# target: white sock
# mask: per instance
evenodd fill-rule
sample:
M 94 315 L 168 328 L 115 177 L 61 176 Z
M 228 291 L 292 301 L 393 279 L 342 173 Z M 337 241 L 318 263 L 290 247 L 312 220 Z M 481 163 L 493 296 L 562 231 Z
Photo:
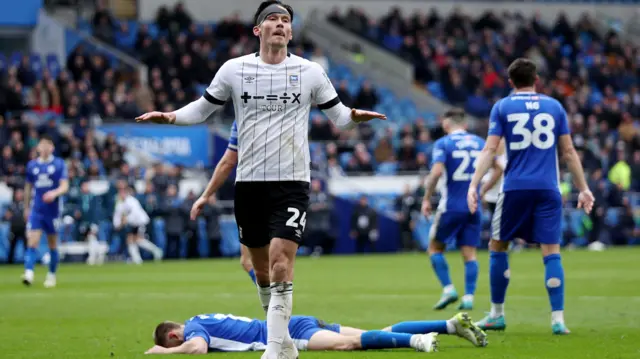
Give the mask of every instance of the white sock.
M 144 238 L 137 241 L 138 246 L 144 249 L 153 253 L 156 253 L 160 251 L 160 248 L 150 241 L 145 238 Z
M 564 311 L 560 310 L 562 311 L 552 311 L 552 324 L 560 323 L 564 323 Z
M 502 304 L 491 303 L 491 310 L 490 315 L 492 318 L 496 318 L 504 315 L 504 303 Z
M 265 313 L 265 315 L 267 315 L 271 298 L 271 290 L 270 286 L 264 287 L 259 286 L 261 285 L 257 285 L 259 297 L 262 307 Z
M 448 285 L 443 288 L 443 292 L 446 293 L 450 293 L 456 290 L 455 289 L 455 288 L 453 284 L 450 284 Z
M 472 295 L 467 294 L 463 296 L 462 299 L 463 302 L 473 302 L 474 298 L 474 296 Z
M 136 264 L 140 264 L 142 263 L 142 259 L 140 253 L 138 245 L 135 243 L 129 243 L 128 245 L 127 243 L 128 251 L 132 261 Z
M 450 334 L 455 334 L 456 332 L 456 328 L 452 320 L 448 320 L 446 321 L 447 333 Z
M 90 235 L 87 237 L 88 247 L 88 254 L 87 263 L 91 265 L 96 264 L 99 248 L 99 244 L 97 239 L 94 235 Z
M 417 344 L 419 336 L 420 335 L 412 335 L 410 339 L 410 345 L 412 348 L 417 349 Z
M 288 330 L 288 326 L 290 321 L 293 301 L 293 286 L 292 282 L 280 282 L 271 284 L 271 298 L 267 316 L 267 344 L 266 353 L 281 353 L 283 342 L 290 337 Z

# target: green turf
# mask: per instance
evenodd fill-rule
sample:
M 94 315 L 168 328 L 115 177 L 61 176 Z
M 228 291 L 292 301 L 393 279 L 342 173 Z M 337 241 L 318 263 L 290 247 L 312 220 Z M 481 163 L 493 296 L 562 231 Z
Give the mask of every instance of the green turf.
M 165 319 L 182 320 L 199 313 L 221 312 L 253 317 L 263 317 L 256 292 L 237 260 L 146 263 L 141 267 L 122 264 L 109 264 L 98 268 L 81 265 L 61 265 L 57 289 L 47 290 L 42 287 L 46 268 L 37 266 L 35 286 L 24 288 L 19 279 L 21 267 L 0 268 L 0 358 L 136 358 L 152 345 L 151 336 L 154 325 Z M 550 334 L 549 305 L 544 286 L 544 271 L 539 252 L 516 253 L 511 256 L 511 281 L 506 306 L 508 329 L 503 333 L 490 332 L 488 348 L 475 348 L 457 337 L 441 337 L 441 352 L 435 354 L 417 353 L 408 350 L 352 353 L 302 353 L 300 358 L 404 358 L 432 355 L 442 358 L 525 358 L 529 359 L 640 358 L 640 249 L 617 249 L 599 253 L 580 251 L 565 253 L 563 257 L 567 283 L 566 312 L 567 323 L 573 333 L 566 337 L 555 337 Z M 379 328 L 402 320 L 447 319 L 456 312 L 455 305 L 442 312 L 435 312 L 430 309 L 441 293 L 426 255 L 410 254 L 364 257 L 302 258 L 297 261 L 294 297 L 294 313 L 318 316 L 322 319 L 365 328 Z M 480 278 L 473 317 L 478 320 L 488 308 L 488 258 L 485 252 L 480 257 Z M 453 280 L 459 291 L 463 291 L 463 267 L 456 252 L 448 255 Z M 218 357 L 241 358 L 260 358 L 260 353 L 212 354 Z

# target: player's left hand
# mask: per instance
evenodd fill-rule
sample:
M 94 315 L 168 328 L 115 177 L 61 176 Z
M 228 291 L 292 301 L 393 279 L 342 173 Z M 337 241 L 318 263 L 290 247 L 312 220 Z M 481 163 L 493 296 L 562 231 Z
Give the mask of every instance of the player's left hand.
M 468 191 L 467 198 L 467 199 L 469 210 L 472 214 L 476 212 L 478 207 L 478 195 L 476 189 L 470 186 Z
M 385 120 L 387 119 L 386 115 L 371 111 L 356 109 L 351 109 L 351 117 L 352 121 L 357 122 L 355 123 L 367 122 L 373 119 L 380 119 Z
M 176 117 L 175 113 L 170 113 L 155 111 L 149 112 L 135 118 L 136 122 L 150 122 L 158 124 L 171 124 L 175 123 Z
M 57 197 L 55 192 L 53 191 L 47 191 L 43 196 L 43 201 L 46 203 L 52 203 L 55 199 Z
M 166 348 L 156 345 L 154 345 L 154 346 L 146 351 L 145 354 L 162 354 L 166 353 Z
M 595 200 L 595 199 L 591 191 L 587 189 L 579 193 L 578 199 L 577 208 L 583 208 L 586 213 L 589 215 L 593 207 Z
M 432 212 L 432 207 L 430 201 L 425 199 L 425 200 L 422 201 L 422 206 L 421 211 L 424 216 L 427 217 L 431 216 Z

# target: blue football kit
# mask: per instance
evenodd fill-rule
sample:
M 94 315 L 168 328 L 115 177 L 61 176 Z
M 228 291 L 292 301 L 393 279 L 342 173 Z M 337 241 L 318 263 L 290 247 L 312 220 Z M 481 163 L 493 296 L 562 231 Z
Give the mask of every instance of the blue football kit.
M 451 133 L 435 142 L 432 157 L 432 165 L 439 163 L 444 164 L 443 183 L 440 189 L 441 197 L 431 230 L 431 237 L 441 242 L 455 241 L 458 246 L 471 246 L 476 247 L 480 246 L 481 223 L 481 212 L 470 213 L 467 203 L 467 193 L 475 168 L 475 161 L 481 152 L 485 142 L 482 138 L 461 130 Z
M 26 169 L 26 181 L 32 185 L 34 195 L 30 213 L 27 224 L 27 229 L 32 230 L 41 230 L 48 235 L 56 234 L 58 220 L 62 210 L 62 197 L 57 197 L 52 203 L 45 203 L 43 199 L 44 194 L 59 187 L 60 181 L 68 179 L 66 164 L 61 158 L 52 156 L 47 160 L 36 159 L 29 162 Z

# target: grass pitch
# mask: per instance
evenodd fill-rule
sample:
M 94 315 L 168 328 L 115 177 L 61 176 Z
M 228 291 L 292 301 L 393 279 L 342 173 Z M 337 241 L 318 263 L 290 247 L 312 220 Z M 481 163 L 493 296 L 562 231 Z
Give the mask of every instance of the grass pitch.
M 45 290 L 42 285 L 46 271 L 41 265 L 36 268 L 36 282 L 32 288 L 24 288 L 20 282 L 21 267 L 0 267 L 0 358 L 83 358 L 142 358 L 145 350 L 152 346 L 152 331 L 157 323 L 167 319 L 182 321 L 196 314 L 216 312 L 264 318 L 254 287 L 236 259 L 212 261 L 146 263 L 140 267 L 123 264 L 108 264 L 102 267 L 88 267 L 84 265 L 60 265 L 57 289 Z M 544 268 L 538 251 L 511 254 L 511 281 L 505 305 L 508 327 L 506 332 L 490 332 L 488 348 L 476 348 L 456 337 L 441 336 L 441 351 L 433 354 L 419 353 L 408 350 L 340 353 L 311 352 L 301 353 L 301 358 L 414 358 L 423 355 L 455 359 L 482 358 L 573 359 L 640 358 L 640 248 L 624 248 L 598 253 L 580 251 L 563 253 L 563 262 L 566 274 L 566 319 L 572 335 L 564 337 L 551 336 L 549 306 L 544 284 Z M 369 329 L 377 329 L 403 320 L 448 319 L 456 313 L 456 304 L 441 312 L 431 310 L 441 291 L 425 254 L 351 257 L 300 258 L 297 263 L 294 296 L 294 313 L 318 316 L 324 320 Z M 480 278 L 476 295 L 476 308 L 470 313 L 474 319 L 480 319 L 489 308 L 488 257 L 486 252 L 480 255 Z M 458 253 L 448 253 L 452 278 L 459 292 L 463 291 L 463 267 Z M 259 358 L 261 354 L 255 353 L 209 354 L 221 358 Z

